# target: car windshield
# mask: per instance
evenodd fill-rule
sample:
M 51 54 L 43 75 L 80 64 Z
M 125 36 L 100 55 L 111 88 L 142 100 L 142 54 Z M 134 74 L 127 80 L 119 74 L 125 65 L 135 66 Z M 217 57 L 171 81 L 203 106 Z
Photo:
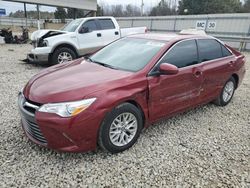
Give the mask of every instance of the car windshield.
M 92 61 L 108 67 L 117 69 L 130 71 L 135 72 L 140 70 L 144 68 L 150 61 L 160 50 L 165 44 L 165 42 L 146 39 L 132 38 L 125 38 L 120 40 L 119 40 L 105 47 L 90 57 Z
M 65 25 L 61 30 L 63 31 L 74 32 L 75 32 L 75 31 L 81 23 L 83 21 L 81 19 L 77 19 L 75 20 L 74 20 Z

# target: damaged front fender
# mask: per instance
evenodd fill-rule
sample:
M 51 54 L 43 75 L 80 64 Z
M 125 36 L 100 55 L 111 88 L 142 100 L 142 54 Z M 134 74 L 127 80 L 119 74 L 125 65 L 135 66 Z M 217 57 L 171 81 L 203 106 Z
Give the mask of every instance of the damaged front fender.
M 38 30 L 32 33 L 31 38 L 32 41 L 35 41 L 41 38 L 45 39 L 46 38 L 57 35 L 66 33 L 66 32 L 58 30 L 48 30 L 44 29 L 42 30 Z
M 60 35 L 63 34 L 67 33 L 59 30 L 38 30 L 34 32 L 33 32 L 31 36 L 32 43 L 33 43 L 37 44 L 33 46 L 36 47 L 41 47 L 45 46 L 43 44 L 44 39 L 54 36 Z

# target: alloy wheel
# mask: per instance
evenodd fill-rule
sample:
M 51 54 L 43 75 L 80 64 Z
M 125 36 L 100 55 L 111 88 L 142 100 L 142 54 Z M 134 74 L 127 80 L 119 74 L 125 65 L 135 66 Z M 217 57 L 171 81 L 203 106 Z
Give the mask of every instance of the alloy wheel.
M 58 56 L 58 62 L 59 64 L 73 60 L 72 55 L 70 53 L 66 52 L 61 52 Z
M 110 127 L 109 133 L 109 137 L 111 142 L 113 145 L 121 147 L 126 145 L 132 141 L 136 134 L 138 127 L 138 122 L 135 116 L 131 113 L 126 112 L 119 115 L 114 119 Z
M 234 83 L 232 81 L 228 81 L 224 88 L 222 96 L 223 98 L 224 103 L 225 102 L 229 102 L 227 101 L 231 100 L 232 97 L 234 92 Z

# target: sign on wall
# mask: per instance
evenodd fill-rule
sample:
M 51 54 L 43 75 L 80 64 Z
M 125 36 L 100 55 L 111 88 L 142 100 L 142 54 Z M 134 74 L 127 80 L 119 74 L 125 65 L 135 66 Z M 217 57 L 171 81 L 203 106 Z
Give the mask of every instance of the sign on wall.
M 201 21 L 197 21 L 196 24 L 196 29 L 203 30 L 207 29 L 210 30 L 215 30 L 216 28 L 216 22 L 212 21 L 208 21 L 208 22 L 205 20 L 199 20 Z
M 216 28 L 216 22 L 212 21 L 209 21 L 207 27 L 208 30 L 215 30 Z
M 6 10 L 4 9 L 0 9 L 0 16 L 5 16 L 6 14 Z
M 197 21 L 196 24 L 196 29 L 205 30 L 206 28 L 206 20 L 199 20 L 201 21 Z

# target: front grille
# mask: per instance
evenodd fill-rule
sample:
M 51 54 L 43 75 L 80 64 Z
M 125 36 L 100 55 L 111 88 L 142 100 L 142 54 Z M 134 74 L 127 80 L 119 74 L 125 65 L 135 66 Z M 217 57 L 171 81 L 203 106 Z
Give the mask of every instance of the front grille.
M 20 112 L 21 114 L 23 127 L 26 133 L 35 140 L 41 143 L 42 144 L 47 144 L 47 142 L 41 131 L 39 126 L 36 122 L 35 117 L 35 113 L 36 111 L 39 107 L 38 103 L 35 103 L 31 101 L 28 101 L 20 92 L 19 97 L 19 99 L 18 100 Z
M 47 142 L 45 138 L 40 130 L 39 126 L 35 123 L 29 121 L 24 118 L 22 119 L 23 121 L 24 128 L 27 134 L 28 133 L 31 137 L 40 142 L 44 144 L 47 144 Z

